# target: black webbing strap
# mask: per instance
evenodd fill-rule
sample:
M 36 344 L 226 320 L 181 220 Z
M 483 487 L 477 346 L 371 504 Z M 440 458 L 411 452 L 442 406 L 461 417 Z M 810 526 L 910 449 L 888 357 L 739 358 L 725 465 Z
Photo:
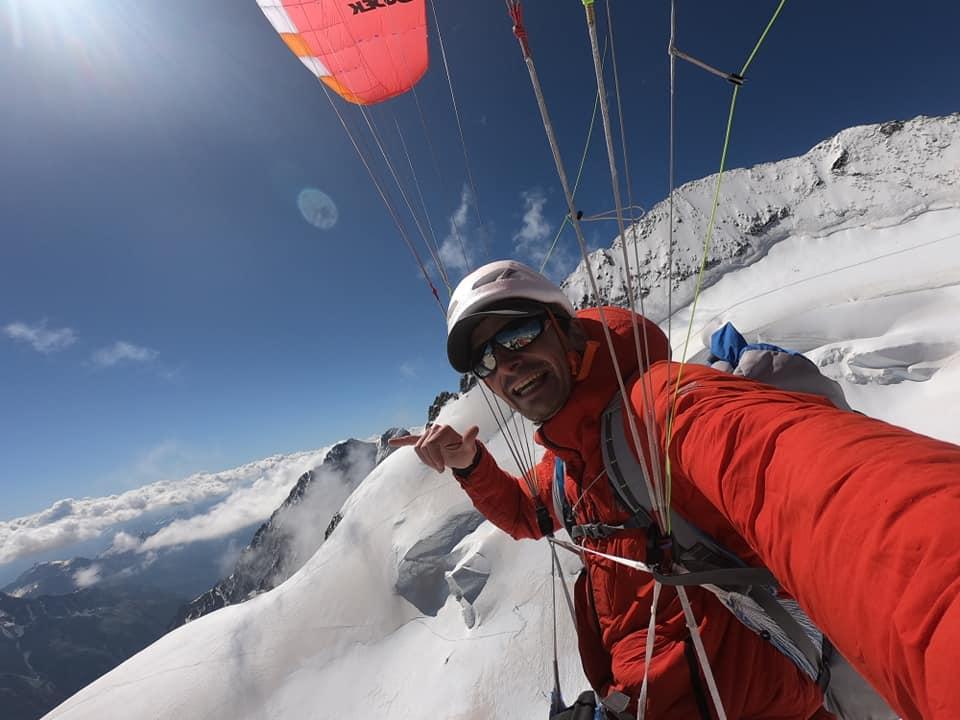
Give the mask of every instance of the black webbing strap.
M 577 540 L 581 538 L 601 539 L 608 538 L 625 530 L 638 529 L 646 529 L 651 525 L 651 519 L 644 513 L 640 513 L 619 524 L 611 524 L 598 522 L 573 525 L 568 529 L 572 539 Z
M 554 530 L 554 524 L 547 508 L 538 498 L 536 506 L 536 512 L 538 527 L 542 535 L 548 537 L 552 537 Z
M 764 568 L 742 567 L 722 568 L 678 574 L 663 574 L 655 570 L 651 573 L 661 584 L 671 586 L 694 586 L 713 585 L 729 587 L 747 587 L 759 585 L 776 585 L 777 581 L 770 571 Z

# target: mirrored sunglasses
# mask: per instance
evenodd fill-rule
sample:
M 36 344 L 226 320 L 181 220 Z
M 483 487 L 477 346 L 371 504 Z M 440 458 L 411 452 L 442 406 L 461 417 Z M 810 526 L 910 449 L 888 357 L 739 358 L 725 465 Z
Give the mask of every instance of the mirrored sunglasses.
M 473 373 L 480 378 L 486 378 L 496 371 L 497 364 L 494 351 L 496 345 L 511 351 L 518 351 L 528 346 L 542 334 L 545 327 L 545 319 L 543 315 L 521 318 L 509 324 L 503 328 L 489 341 L 480 349 L 479 358 L 473 363 Z

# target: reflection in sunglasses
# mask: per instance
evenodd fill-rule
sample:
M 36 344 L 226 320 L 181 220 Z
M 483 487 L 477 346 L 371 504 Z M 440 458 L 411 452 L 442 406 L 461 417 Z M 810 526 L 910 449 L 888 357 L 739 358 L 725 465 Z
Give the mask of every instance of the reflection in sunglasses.
M 479 357 L 473 365 L 473 372 L 477 377 L 482 378 L 489 377 L 497 368 L 494 350 L 495 345 L 513 352 L 521 350 L 529 345 L 541 335 L 545 327 L 544 316 L 540 315 L 532 317 L 519 319 L 509 324 L 496 333 L 493 338 L 482 346 Z

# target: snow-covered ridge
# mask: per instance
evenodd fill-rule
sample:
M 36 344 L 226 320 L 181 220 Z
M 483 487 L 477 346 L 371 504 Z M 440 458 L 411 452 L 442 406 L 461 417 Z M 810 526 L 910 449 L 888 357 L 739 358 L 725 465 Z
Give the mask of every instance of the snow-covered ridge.
M 762 258 L 775 244 L 792 235 L 822 236 L 849 227 L 873 223 L 879 226 L 896 224 L 929 210 L 960 206 L 960 113 L 942 117 L 924 117 L 849 128 L 820 143 L 802 156 L 723 173 L 715 224 L 703 282 L 706 288 L 732 269 L 748 266 Z M 675 311 L 692 301 L 716 188 L 717 174 L 687 183 L 675 190 L 673 208 L 673 268 L 672 307 Z M 668 303 L 670 203 L 664 199 L 626 232 L 627 248 L 635 288 L 642 288 L 645 314 L 659 322 L 667 319 Z M 618 236 L 610 247 L 590 254 L 590 263 L 605 303 L 627 304 L 622 241 Z M 578 308 L 595 303 L 583 261 L 562 286 Z M 634 239 L 642 270 L 637 274 L 634 259 Z

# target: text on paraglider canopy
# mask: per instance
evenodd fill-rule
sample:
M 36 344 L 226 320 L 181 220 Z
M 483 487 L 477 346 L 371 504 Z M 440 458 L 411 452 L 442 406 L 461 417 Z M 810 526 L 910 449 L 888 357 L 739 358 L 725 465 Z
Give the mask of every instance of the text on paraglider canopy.
M 414 0 L 358 0 L 349 3 L 349 7 L 353 10 L 353 15 L 391 6 L 398 3 L 408 3 Z

